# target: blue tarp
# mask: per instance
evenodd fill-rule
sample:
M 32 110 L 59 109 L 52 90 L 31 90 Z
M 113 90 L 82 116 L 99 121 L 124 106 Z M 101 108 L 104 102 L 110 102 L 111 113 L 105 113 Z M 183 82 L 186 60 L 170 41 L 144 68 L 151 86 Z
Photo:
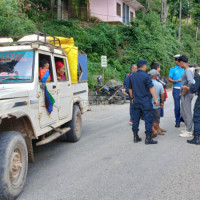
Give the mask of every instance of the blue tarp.
M 78 57 L 78 67 L 79 81 L 88 81 L 88 72 L 87 59 L 87 55 L 85 53 L 81 52 L 79 52 Z

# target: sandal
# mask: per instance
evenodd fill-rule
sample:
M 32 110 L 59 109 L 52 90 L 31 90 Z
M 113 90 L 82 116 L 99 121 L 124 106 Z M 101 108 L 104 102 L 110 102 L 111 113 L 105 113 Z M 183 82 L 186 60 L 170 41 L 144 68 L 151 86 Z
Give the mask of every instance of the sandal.
M 164 129 L 160 128 L 161 131 L 164 132 L 168 132 Z
M 157 135 L 165 135 L 162 131 L 157 133 L 159 134 Z
M 158 135 L 157 131 L 156 133 L 152 133 L 151 137 L 153 138 L 157 137 L 157 133 Z

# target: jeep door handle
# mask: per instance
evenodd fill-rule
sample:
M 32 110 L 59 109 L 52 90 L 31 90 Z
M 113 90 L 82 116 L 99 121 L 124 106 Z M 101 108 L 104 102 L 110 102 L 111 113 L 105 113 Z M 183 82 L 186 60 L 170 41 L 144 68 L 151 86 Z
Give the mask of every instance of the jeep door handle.
M 53 89 L 57 88 L 56 87 L 56 85 L 53 85 Z

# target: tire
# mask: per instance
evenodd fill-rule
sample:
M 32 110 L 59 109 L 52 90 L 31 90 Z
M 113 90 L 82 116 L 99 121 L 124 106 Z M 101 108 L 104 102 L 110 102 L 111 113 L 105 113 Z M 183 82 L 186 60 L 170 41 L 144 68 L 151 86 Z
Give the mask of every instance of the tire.
M 26 179 L 28 167 L 28 156 L 27 147 L 24 138 L 21 133 L 14 131 L 10 131 L 6 132 L 0 133 L 0 187 L 0 199 L 3 200 L 12 200 L 16 199 L 23 189 Z
M 65 140 L 69 142 L 76 142 L 80 140 L 82 131 L 82 122 L 81 113 L 79 107 L 76 105 L 74 105 L 73 110 L 73 116 L 71 121 L 66 124 L 66 126 L 71 128 L 71 130 L 65 134 Z
M 114 97 L 113 96 L 113 100 L 114 104 L 124 104 L 126 101 L 126 97 L 121 93 L 116 93 Z

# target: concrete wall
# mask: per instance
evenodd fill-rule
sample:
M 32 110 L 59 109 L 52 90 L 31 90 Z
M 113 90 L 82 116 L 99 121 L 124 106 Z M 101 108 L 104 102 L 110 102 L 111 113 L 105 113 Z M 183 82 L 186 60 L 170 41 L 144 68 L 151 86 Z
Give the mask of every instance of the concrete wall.
M 126 2 L 122 0 L 90 0 L 90 16 L 93 17 L 99 18 L 100 20 L 105 21 L 123 22 L 123 2 Z M 121 17 L 117 16 L 117 3 L 121 4 Z M 134 18 L 135 16 L 135 10 L 129 6 L 129 20 L 130 18 L 130 12 L 133 12 Z

